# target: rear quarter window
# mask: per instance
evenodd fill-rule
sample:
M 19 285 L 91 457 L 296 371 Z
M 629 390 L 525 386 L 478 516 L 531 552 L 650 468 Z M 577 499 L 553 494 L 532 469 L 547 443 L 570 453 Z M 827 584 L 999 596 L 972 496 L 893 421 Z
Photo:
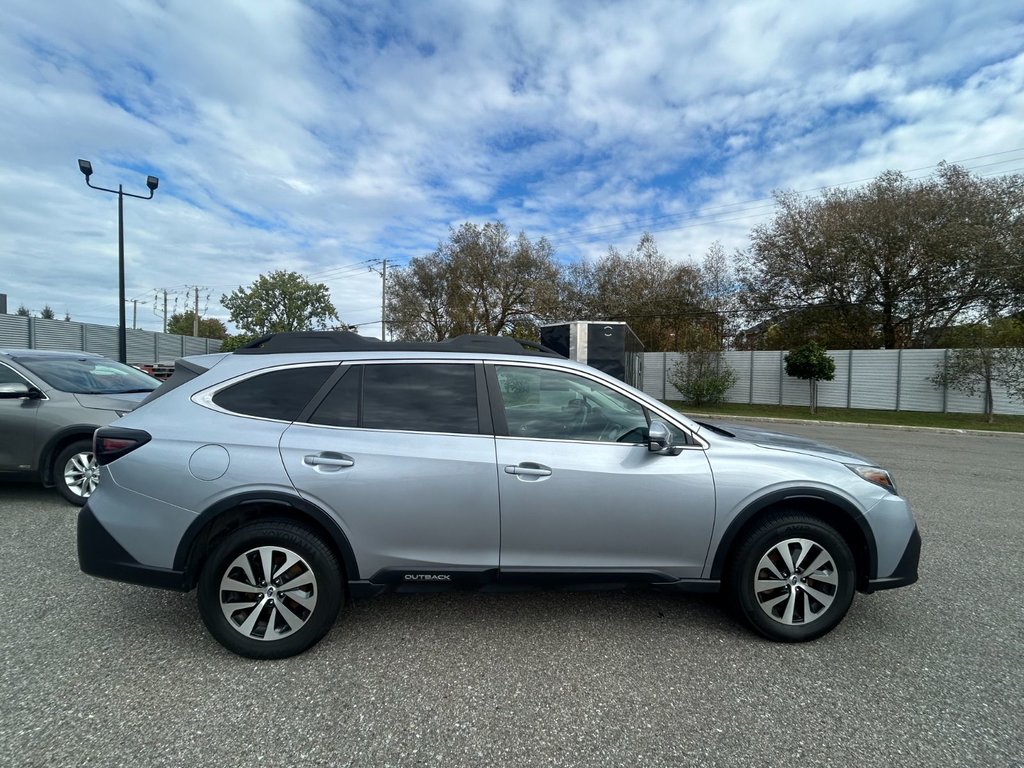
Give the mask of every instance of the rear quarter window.
M 282 369 L 257 375 L 225 388 L 212 397 L 213 403 L 224 410 L 243 415 L 283 421 L 295 421 L 303 409 L 326 382 L 337 365 L 310 366 Z

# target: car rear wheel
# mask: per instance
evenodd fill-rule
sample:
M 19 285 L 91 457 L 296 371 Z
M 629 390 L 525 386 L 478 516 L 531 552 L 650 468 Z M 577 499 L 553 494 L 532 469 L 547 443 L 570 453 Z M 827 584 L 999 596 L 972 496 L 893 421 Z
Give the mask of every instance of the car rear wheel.
M 813 517 L 797 514 L 776 514 L 766 519 L 746 537 L 737 550 L 730 579 L 731 592 L 741 614 L 760 633 L 773 640 L 785 642 L 809 641 L 824 635 L 840 623 L 852 603 L 856 577 L 855 563 L 850 548 L 835 529 Z
M 58 490 L 67 501 L 78 506 L 83 506 L 95 490 L 99 481 L 99 468 L 93 455 L 91 440 L 79 440 L 67 446 L 57 457 L 54 467 L 54 481 Z
M 342 571 L 334 554 L 317 535 L 302 526 L 287 521 L 265 521 L 238 528 L 214 548 L 201 573 L 198 589 L 199 612 L 210 633 L 226 648 L 248 658 L 275 659 L 296 655 L 313 646 L 331 629 L 342 603 L 343 589 Z

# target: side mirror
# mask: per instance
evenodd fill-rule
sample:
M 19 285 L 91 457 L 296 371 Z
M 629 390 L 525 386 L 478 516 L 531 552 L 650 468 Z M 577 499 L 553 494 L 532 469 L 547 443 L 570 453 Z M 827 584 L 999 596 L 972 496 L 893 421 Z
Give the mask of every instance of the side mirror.
M 39 399 L 42 393 L 37 389 L 25 383 L 0 383 L 0 399 Z
M 649 451 L 663 455 L 678 455 L 682 449 L 672 445 L 672 439 L 670 430 L 663 422 L 656 420 L 652 420 L 648 429 L 648 447 Z

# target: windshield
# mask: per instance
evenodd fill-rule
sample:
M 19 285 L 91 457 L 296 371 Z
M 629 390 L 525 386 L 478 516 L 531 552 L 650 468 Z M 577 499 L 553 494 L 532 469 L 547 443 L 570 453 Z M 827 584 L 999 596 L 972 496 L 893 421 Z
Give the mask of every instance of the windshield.
M 102 357 L 27 357 L 15 358 L 17 362 L 35 374 L 52 387 L 65 392 L 77 394 L 114 394 L 150 392 L 160 384 L 158 380 L 136 369 Z

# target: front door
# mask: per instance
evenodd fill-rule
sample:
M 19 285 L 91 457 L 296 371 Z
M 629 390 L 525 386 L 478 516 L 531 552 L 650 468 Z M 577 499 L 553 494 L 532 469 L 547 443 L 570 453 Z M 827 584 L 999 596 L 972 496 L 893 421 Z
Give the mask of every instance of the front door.
M 0 471 L 22 472 L 37 468 L 33 466 L 36 460 L 37 444 L 37 416 L 42 400 L 22 398 L 0 398 L 0 459 Z M 0 364 L 0 384 L 13 384 L 32 385 L 24 377 L 6 365 Z
M 540 571 L 579 572 L 605 571 L 662 574 L 670 578 L 699 578 L 705 562 L 713 526 L 715 497 L 712 475 L 705 453 L 695 445 L 676 456 L 652 454 L 644 441 L 650 416 L 642 404 L 595 378 L 531 365 L 495 365 L 489 382 L 500 391 L 505 425 L 496 424 L 496 449 L 501 510 L 501 573 Z

